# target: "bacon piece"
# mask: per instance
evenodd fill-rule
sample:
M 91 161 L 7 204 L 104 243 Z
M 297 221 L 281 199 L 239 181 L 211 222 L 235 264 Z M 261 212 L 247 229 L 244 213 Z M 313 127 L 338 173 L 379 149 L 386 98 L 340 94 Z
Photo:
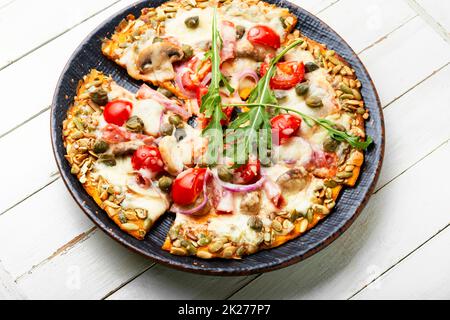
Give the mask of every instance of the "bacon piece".
M 228 60 L 236 58 L 237 43 L 236 45 L 236 31 L 235 26 L 232 22 L 228 21 L 223 21 L 221 25 L 220 33 L 223 42 L 222 49 L 220 53 L 221 63 L 223 63 Z

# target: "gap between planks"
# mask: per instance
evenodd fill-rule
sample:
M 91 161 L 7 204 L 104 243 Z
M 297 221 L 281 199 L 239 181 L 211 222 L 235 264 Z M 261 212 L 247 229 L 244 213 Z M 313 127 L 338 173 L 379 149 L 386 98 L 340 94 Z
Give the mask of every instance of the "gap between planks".
M 421 18 L 437 33 L 448 43 L 450 44 L 450 36 L 446 29 L 436 20 L 428 13 L 426 9 L 421 6 L 416 0 L 405 0 L 414 11 L 416 11 Z

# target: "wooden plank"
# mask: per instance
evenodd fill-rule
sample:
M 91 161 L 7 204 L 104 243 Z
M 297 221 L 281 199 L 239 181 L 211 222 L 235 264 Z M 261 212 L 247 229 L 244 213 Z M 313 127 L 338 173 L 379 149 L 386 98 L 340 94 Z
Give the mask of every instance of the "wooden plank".
M 47 0 L 35 1 L 17 0 L 3 8 L 0 12 L 0 30 L 14 30 L 14 32 L 3 32 L 2 37 L 2 43 L 9 45 L 3 46 L 0 52 L 0 69 L 5 66 L 53 38 L 66 31 L 77 24 L 118 1 L 116 0 L 100 0 L 92 1 L 88 0 L 70 1 L 59 1 Z
M 119 286 L 125 281 L 136 275 L 149 265 L 149 261 L 136 254 L 131 252 L 111 239 L 98 229 L 82 241 L 76 244 L 72 250 L 68 250 L 54 258 L 45 262 L 31 272 L 16 280 L 18 286 L 29 299 L 100 299 L 107 293 Z
M 4 169 L 1 175 L 3 181 L 9 181 L 0 186 L 1 195 L 0 208 L 0 214 L 9 208 L 32 194 L 53 180 L 57 170 L 55 162 L 52 156 L 52 151 L 49 132 L 49 112 L 46 112 L 31 121 L 0 140 L 0 150 L 7 150 L 10 156 L 4 156 L 0 157 L 0 165 Z M 24 154 L 24 146 L 28 150 Z
M 188 274 L 159 265 L 156 265 L 140 276 L 125 287 L 127 289 L 121 289 L 112 295 L 107 299 L 114 300 L 137 300 L 176 299 L 184 299 L 189 300 L 200 299 L 205 300 L 220 299 L 224 299 L 240 288 L 243 287 L 257 276 L 241 277 L 216 277 Z
M 378 88 L 383 105 L 385 105 L 396 99 L 403 93 L 410 89 L 419 82 L 427 78 L 434 71 L 439 69 L 450 61 L 450 45 L 443 40 L 436 32 L 419 17 L 418 16 L 391 34 L 385 39 L 360 55 L 361 58 L 368 68 L 375 83 Z
M 450 253 L 449 249 L 450 239 L 450 227 L 442 232 L 399 264 L 393 269 L 374 282 L 359 294 L 354 297 L 354 299 L 437 299 L 448 300 L 450 296 L 450 272 Z M 446 191 L 450 192 L 449 187 Z
M 37 194 L 0 217 L 1 230 L 0 235 L 0 259 L 5 269 L 9 271 L 11 276 L 15 279 L 50 257 L 59 253 L 80 239 L 94 227 L 93 223 L 86 217 L 67 191 L 61 179 L 60 179 Z M 16 246 L 20 245 L 20 251 Z M 12 246 L 11 243 L 17 244 Z
M 425 9 L 425 11 L 439 23 L 446 31 L 448 36 L 450 36 L 450 14 L 449 16 L 450 8 L 450 1 L 428 0 L 415 0 L 421 7 Z
M 331 26 L 335 30 L 349 43 L 357 53 L 377 41 L 384 36 L 391 32 L 417 15 L 404 1 L 378 0 L 355 1 L 353 0 L 341 0 L 328 9 L 321 12 L 318 16 Z
M 0 88 L 8 88 L 2 92 L 5 105 L 16 106 L 20 100 L 20 107 L 15 108 L 8 116 L 3 118 L 0 124 L 0 136 L 50 106 L 54 92 L 59 76 L 72 53 L 83 39 L 99 24 L 120 9 L 134 2 L 134 0 L 123 0 L 58 38 L 0 72 Z M 13 83 L 18 79 L 18 75 L 27 81 L 23 83 Z M 63 3 L 66 1 L 50 1 L 53 3 Z M 69 2 L 78 6 L 78 2 Z M 36 0 L 31 3 L 41 3 Z M 36 17 L 42 17 L 37 14 Z
M 425 159 L 374 195 L 363 213 L 349 230 L 330 246 L 318 254 L 300 264 L 269 274 L 264 275 L 254 281 L 233 296 L 233 299 L 257 299 L 277 297 L 279 299 L 346 299 L 350 297 L 427 240 L 449 223 L 450 202 L 438 200 L 448 197 L 448 187 L 444 187 L 443 182 L 450 178 L 450 170 L 448 166 L 448 160 L 450 156 L 450 145 L 449 142 Z

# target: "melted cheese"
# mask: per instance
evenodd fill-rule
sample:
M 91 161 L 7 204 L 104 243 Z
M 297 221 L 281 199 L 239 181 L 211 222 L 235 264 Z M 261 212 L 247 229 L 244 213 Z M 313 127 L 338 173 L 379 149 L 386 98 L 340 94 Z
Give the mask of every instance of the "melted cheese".
M 175 18 L 167 20 L 165 26 L 165 36 L 169 36 L 179 40 L 183 43 L 193 46 L 196 46 L 203 42 L 207 42 L 211 40 L 213 10 L 210 8 L 202 9 L 196 8 L 188 11 L 179 10 Z M 186 19 L 195 16 L 199 16 L 199 25 L 196 29 L 188 28 L 185 24 Z
M 282 161 L 286 161 L 287 163 L 294 162 L 298 165 L 304 165 L 308 163 L 311 159 L 312 153 L 313 151 L 310 145 L 305 139 L 298 137 L 292 137 L 288 142 L 274 148 L 274 152 L 277 162 Z
M 160 119 L 163 112 L 163 108 L 160 104 L 153 100 L 149 99 L 143 100 L 138 100 L 134 103 L 132 113 L 133 116 L 138 116 L 144 123 L 145 132 L 146 134 L 155 136 L 158 135 L 160 128 Z
M 116 165 L 111 167 L 101 163 L 96 162 L 93 174 L 94 174 L 94 178 L 101 176 L 111 184 L 125 189 L 130 175 L 134 170 L 131 163 L 131 157 L 120 158 L 116 159 Z

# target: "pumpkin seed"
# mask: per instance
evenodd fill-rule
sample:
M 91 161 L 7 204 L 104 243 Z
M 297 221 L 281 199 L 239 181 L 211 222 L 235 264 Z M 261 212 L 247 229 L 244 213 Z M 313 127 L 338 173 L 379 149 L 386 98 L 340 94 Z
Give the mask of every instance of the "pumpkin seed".
M 332 189 L 328 188 L 327 187 L 325 194 L 325 195 L 327 199 L 331 199 L 333 197 L 333 193 Z
M 356 100 L 362 100 L 362 97 L 360 93 L 357 89 L 352 89 L 352 91 L 353 95 Z
M 313 211 L 318 213 L 321 214 L 325 215 L 329 214 L 329 212 L 328 208 L 322 205 L 316 204 L 315 203 L 312 207 Z
M 340 172 L 336 175 L 338 178 L 345 179 L 349 178 L 353 176 L 353 172 Z
M 348 165 L 345 167 L 345 171 L 348 172 L 353 172 L 355 168 L 355 166 L 353 165 Z
M 290 221 L 286 219 L 285 221 L 284 219 L 283 225 L 283 229 L 285 229 L 287 233 L 290 233 L 294 228 L 295 227 L 293 223 Z
M 187 251 L 185 248 L 172 247 L 171 250 L 171 254 L 177 255 L 180 256 L 186 256 L 188 252 Z
M 193 16 L 191 17 L 190 17 L 185 20 L 185 24 L 187 28 L 194 29 L 198 27 L 199 25 L 199 16 Z
M 162 87 L 158 87 L 157 92 L 158 92 L 165 96 L 169 98 L 173 97 L 174 94 L 169 90 Z
M 139 228 L 136 224 L 132 223 L 124 223 L 126 224 L 122 224 L 121 226 L 124 230 L 129 231 L 135 231 L 139 230 Z
M 330 209 L 330 210 L 334 208 L 336 205 L 335 201 L 331 201 L 331 202 L 327 204 L 328 209 Z
M 125 211 L 125 213 L 124 213 L 128 221 L 135 221 L 137 220 L 137 216 L 135 211 Z
M 216 253 L 220 251 L 223 247 L 224 244 L 222 242 L 218 241 L 212 243 L 208 246 L 208 250 L 212 253 Z
M 310 209 L 312 208 L 308 209 L 307 215 L 306 217 L 308 222 L 311 223 L 313 222 L 314 217 L 314 213 L 312 209 Z
M 348 87 L 345 83 L 341 82 L 343 83 L 340 83 L 339 89 L 344 92 L 344 93 L 353 95 L 353 93 L 352 89 Z
M 176 226 L 172 227 L 169 231 L 169 238 L 173 241 L 174 241 L 178 238 L 179 232 L 180 231 L 179 227 L 174 227 Z
M 338 183 L 336 181 L 332 180 L 325 180 L 324 183 L 325 186 L 329 188 L 334 188 L 338 186 Z
M 71 169 L 71 174 L 78 175 L 79 171 L 80 173 L 80 168 L 76 165 L 74 164 Z
M 303 233 L 307 230 L 308 226 L 308 221 L 307 219 L 303 219 L 300 223 L 300 232 Z
M 290 221 L 293 222 L 294 222 L 301 217 L 305 215 L 301 212 L 296 210 L 293 210 L 290 215 Z
M 349 100 L 354 99 L 354 96 L 351 94 L 346 94 L 348 93 L 341 95 L 340 98 L 342 100 Z
M 235 253 L 237 249 L 237 248 L 233 246 L 230 246 L 226 248 L 223 251 L 223 257 L 226 258 L 231 258 Z
M 83 121 L 76 117 L 74 119 L 73 117 L 73 122 L 77 129 L 81 131 L 84 131 L 84 125 Z
M 203 246 L 205 246 L 211 243 L 211 239 L 207 237 L 202 237 L 204 238 L 201 238 L 197 241 L 198 245 Z
M 319 66 L 316 64 L 312 62 L 307 62 L 305 65 L 305 69 L 306 73 L 314 72 L 315 71 L 319 69 Z
M 248 244 L 247 247 L 246 251 L 248 254 L 252 254 L 258 251 L 258 246 L 253 244 Z
M 298 96 L 302 96 L 306 95 L 309 90 L 309 84 L 306 82 L 305 82 L 297 85 L 295 89 L 296 93 Z
M 210 259 L 214 256 L 212 254 L 204 250 L 200 251 L 197 251 L 197 257 L 204 259 Z
M 323 107 L 323 103 L 321 98 L 316 96 L 311 96 L 307 98 L 306 101 L 307 106 L 311 108 L 319 108 Z
M 153 220 L 151 218 L 147 218 L 144 222 L 143 226 L 145 230 L 149 230 L 153 224 Z
M 272 238 L 272 234 L 270 232 L 266 232 L 265 234 L 264 232 L 264 242 L 269 243 L 271 243 Z
M 240 246 L 236 251 L 236 255 L 238 256 L 242 256 L 244 255 L 246 250 L 244 246 Z
M 278 231 L 276 232 L 281 232 L 283 228 L 283 225 L 277 220 L 273 220 L 272 222 L 272 226 L 273 230 Z
M 361 107 L 360 109 L 359 107 L 356 111 L 359 115 L 363 115 L 366 114 L 366 110 L 365 109 Z
M 76 140 L 83 138 L 84 134 L 82 132 L 78 131 L 77 131 L 71 135 L 70 136 L 71 139 Z
M 255 216 L 253 216 L 248 219 L 248 226 L 252 229 L 256 231 L 261 231 L 263 226 L 262 220 L 259 218 Z

